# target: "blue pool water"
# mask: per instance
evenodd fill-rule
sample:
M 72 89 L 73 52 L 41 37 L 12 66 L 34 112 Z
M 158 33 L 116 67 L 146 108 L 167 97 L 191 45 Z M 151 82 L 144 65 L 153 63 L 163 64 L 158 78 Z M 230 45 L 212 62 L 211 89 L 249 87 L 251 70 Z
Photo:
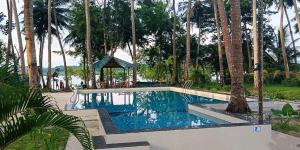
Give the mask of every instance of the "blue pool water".
M 105 108 L 108 112 L 114 124 L 118 130 L 123 131 L 143 130 L 148 129 L 177 128 L 183 128 L 200 126 L 207 125 L 214 125 L 224 123 L 223 121 L 213 118 L 199 114 L 196 114 L 188 111 L 188 104 L 208 104 L 225 103 L 222 101 L 203 97 L 180 93 L 169 91 L 151 91 L 149 92 L 142 92 L 120 93 L 96 93 L 80 95 L 80 103 L 76 105 L 77 109 Z

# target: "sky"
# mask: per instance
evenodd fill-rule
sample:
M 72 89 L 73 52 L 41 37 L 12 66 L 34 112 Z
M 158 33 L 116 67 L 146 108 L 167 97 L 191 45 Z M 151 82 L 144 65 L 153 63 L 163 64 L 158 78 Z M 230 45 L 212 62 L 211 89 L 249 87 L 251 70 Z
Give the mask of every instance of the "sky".
M 126 61 L 131 62 L 131 58 L 129 54 L 128 55 L 128 50 L 120 50 L 120 49 L 115 53 L 115 57 L 120 58 Z M 60 66 L 64 64 L 63 63 L 62 56 L 57 54 L 52 53 L 52 67 Z M 270 20 L 270 24 L 276 29 L 278 29 L 279 21 L 280 23 L 279 13 L 273 15 L 268 18 Z M 66 57 L 68 66 L 78 66 L 80 62 L 81 58 L 75 58 L 67 55 Z M 47 54 L 48 49 L 47 42 L 47 38 L 45 41 L 43 59 L 43 65 L 45 68 L 48 64 L 48 52 Z M 52 46 L 52 51 L 60 51 L 60 48 L 57 39 L 53 37 L 52 39 L 52 43 L 51 48 Z M 0 0 L 0 12 L 3 12 L 6 16 L 7 12 L 6 0 Z M 17 47 L 18 46 L 17 39 L 16 30 L 12 30 L 13 34 L 12 33 L 14 45 Z M 16 1 L 18 8 L 18 13 L 19 13 L 23 6 L 23 0 L 16 0 Z M 3 42 L 7 43 L 7 36 L 0 33 L 0 38 Z M 288 9 L 288 13 L 290 18 L 294 18 L 294 12 L 292 9 Z M 72 48 L 69 44 L 65 43 L 64 44 L 64 49 L 67 50 L 72 50 Z M 39 44 L 40 43 L 36 42 L 36 45 L 37 59 L 39 55 Z M 61 34 L 64 38 L 68 33 L 69 32 L 64 30 Z M 192 33 L 197 33 L 199 29 L 195 28 L 192 28 Z M 22 33 L 23 45 L 25 47 L 24 35 Z M 23 20 L 23 15 L 20 15 L 19 18 L 20 21 Z M 300 37 L 298 34 L 294 34 L 295 38 L 295 39 Z M 284 23 L 286 24 L 287 22 L 285 16 L 284 19 Z M 176 0 L 176 4 L 177 3 L 184 0 Z M 295 45 L 300 47 L 300 42 L 299 42 Z M 25 55 L 25 62 L 27 66 L 26 55 L 25 53 Z M 21 23 L 21 28 L 23 28 L 23 26 Z M 4 23 L 3 21 L 2 24 Z

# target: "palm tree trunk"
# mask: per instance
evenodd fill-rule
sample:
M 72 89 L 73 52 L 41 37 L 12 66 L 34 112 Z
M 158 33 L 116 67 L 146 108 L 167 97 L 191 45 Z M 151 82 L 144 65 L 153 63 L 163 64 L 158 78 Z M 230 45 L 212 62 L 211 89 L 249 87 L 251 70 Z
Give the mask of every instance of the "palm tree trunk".
M 190 25 L 191 9 L 191 0 L 189 0 L 188 3 L 188 8 L 186 16 L 187 14 L 187 22 L 186 29 L 187 27 L 186 31 L 187 29 L 186 34 L 186 58 L 184 76 L 185 81 L 188 80 L 189 76 L 189 71 L 190 55 Z
M 173 10 L 173 28 L 172 39 L 172 43 L 173 59 L 173 73 L 172 82 L 173 84 L 178 82 L 177 73 L 177 62 L 176 47 L 176 23 L 177 17 L 176 15 L 175 0 L 173 0 L 173 6 L 172 4 Z
M 83 58 L 83 68 L 84 80 L 84 84 L 87 85 L 87 74 L 86 71 L 87 73 L 86 64 L 86 55 L 84 51 Z
M 132 38 L 133 54 L 133 63 L 135 66 L 133 69 L 133 85 L 135 85 L 137 80 L 137 76 L 136 63 L 136 38 L 135 23 L 135 10 L 134 12 L 135 7 L 134 6 L 135 0 L 131 0 L 131 15 L 132 31 Z
M 200 16 L 198 19 L 199 28 L 198 33 L 198 41 L 197 46 L 196 61 L 196 67 L 198 70 L 199 66 L 199 57 L 200 49 L 201 35 L 201 29 L 200 25 L 201 21 L 200 23 Z
M 89 8 L 90 2 L 89 0 L 85 0 L 85 7 L 86 23 L 86 48 L 88 59 L 89 72 L 88 77 L 89 78 L 92 78 L 92 88 L 95 89 L 96 87 L 96 82 L 94 76 L 95 78 L 94 74 L 95 72 L 93 68 L 92 58 L 91 45 L 91 33 L 90 16 L 90 12 Z M 89 83 L 89 79 L 88 78 L 88 81 Z
M 60 47 L 63 58 L 64 68 L 65 75 L 65 79 L 66 85 L 64 90 L 66 91 L 70 91 L 69 81 L 67 67 L 66 61 L 65 52 L 63 48 L 62 41 L 61 42 L 60 32 L 58 27 L 57 20 L 56 11 L 54 7 L 53 11 L 54 15 L 54 19 L 56 28 L 56 36 L 58 40 Z
M 263 29 L 263 4 L 262 0 L 259 0 L 258 3 L 258 14 L 256 13 L 257 7 L 257 5 L 256 0 L 254 0 L 253 3 L 252 9 L 253 13 L 253 32 L 254 52 L 254 65 L 256 66 L 254 71 L 254 90 L 255 88 L 258 92 L 258 96 L 259 114 L 259 123 L 263 123 L 263 76 Z M 257 21 L 257 17 L 258 15 L 258 19 Z
M 295 12 L 296 17 L 295 17 L 297 22 L 299 33 L 300 31 L 300 18 L 298 12 L 299 14 L 298 6 L 297 5 L 297 1 L 295 0 L 293 0 L 293 4 Z M 295 61 L 297 65 L 297 57 L 295 57 Z M 297 51 L 296 49 L 295 49 L 296 54 L 295 52 L 296 55 Z
M 48 15 L 48 66 L 47 81 L 47 86 L 48 90 L 52 91 L 51 90 L 51 74 L 52 76 L 51 69 L 51 33 L 52 35 L 51 30 L 51 19 L 52 21 L 51 14 L 51 0 L 48 0 L 48 9 L 47 7 Z
M 24 0 L 24 21 L 25 33 L 26 39 L 25 37 L 26 42 L 27 56 L 28 67 L 29 81 L 29 85 L 31 88 L 35 88 L 38 87 L 39 83 L 38 82 L 38 74 L 36 56 L 35 43 L 34 39 L 33 26 L 33 10 L 32 6 L 33 6 L 32 0 Z
M 297 1 L 295 0 L 293 0 L 293 4 L 295 13 L 295 17 L 297 22 L 299 33 L 300 31 L 300 19 L 299 12 L 297 4 Z
M 216 0 L 213 0 L 214 10 L 215 21 L 215 25 L 217 30 L 217 35 L 218 51 L 218 58 L 219 62 L 220 74 L 220 82 L 223 87 L 224 81 L 224 73 L 223 60 L 223 56 L 221 42 L 221 36 L 220 32 L 219 23 L 218 10 Z
M 290 78 L 289 67 L 286 51 L 285 44 L 285 39 L 283 25 L 284 8 L 284 4 L 283 0 L 280 0 L 280 13 L 281 11 L 280 18 L 280 34 L 281 48 L 283 60 L 285 71 L 285 76 L 287 79 Z
M 42 80 L 42 82 L 43 86 L 41 87 L 45 88 L 46 86 L 43 75 L 43 52 L 44 48 L 45 34 L 44 35 L 43 33 L 42 38 L 40 42 L 40 46 L 39 59 L 39 65 L 40 69 L 39 73 Z
M 251 111 L 246 101 L 244 94 L 244 90 L 243 81 L 244 83 L 243 74 L 243 61 L 241 35 L 241 22 L 240 18 L 241 14 L 240 9 L 240 1 L 238 0 L 232 0 L 230 1 L 231 7 L 232 32 L 232 36 L 231 38 L 228 29 L 228 24 L 223 0 L 217 0 L 218 4 L 219 14 L 220 12 L 221 24 L 223 33 L 226 56 L 230 73 L 231 81 L 231 91 L 230 102 L 226 110 L 226 111 L 233 112 L 244 113 L 249 112 Z
M 20 59 L 21 73 L 21 75 L 24 79 L 25 73 L 25 64 L 24 55 L 23 46 L 21 34 L 19 20 L 18 15 L 17 8 L 15 0 L 12 0 L 13 4 L 13 8 L 15 20 L 15 24 L 17 32 L 18 43 L 19 47 Z
M 254 66 L 258 64 L 259 64 L 259 57 L 258 57 L 260 53 L 259 52 L 258 33 L 259 31 L 257 29 L 257 4 L 256 0 L 254 0 L 253 3 L 252 10 L 253 18 L 252 23 L 253 21 L 253 45 L 254 61 Z M 259 84 L 259 71 L 255 71 L 254 76 L 254 89 L 256 89 L 257 91 Z
M 103 21 L 104 25 L 103 23 L 104 29 L 104 33 L 103 31 L 104 35 L 104 44 L 105 56 L 107 53 L 107 38 L 106 40 L 107 36 L 106 31 L 107 30 L 105 20 L 106 22 L 105 17 L 106 13 L 105 15 L 106 5 L 106 0 L 103 1 L 103 7 L 104 5 L 103 10 L 104 10 L 103 13 Z
M 11 7 L 12 5 L 11 0 L 9 1 L 10 0 L 5 1 L 7 2 L 8 19 L 8 42 L 6 54 L 6 65 L 10 64 L 9 63 L 9 61 L 11 58 L 10 59 L 12 48 L 13 48 L 12 39 L 12 7 Z
M 250 37 L 248 32 L 246 20 L 244 22 L 244 30 L 246 38 L 246 44 L 247 54 L 248 58 L 247 56 L 248 60 L 248 72 L 251 72 L 252 67 L 251 63 L 252 65 L 251 61 L 251 57 L 250 42 Z
M 297 49 L 296 49 L 294 37 L 291 25 L 289 17 L 285 6 L 284 7 L 285 15 L 287 20 L 290 34 L 292 42 L 294 53 L 294 54 L 298 54 L 297 53 Z M 297 63 L 297 56 L 295 55 L 295 59 L 294 57 L 295 60 L 295 63 Z

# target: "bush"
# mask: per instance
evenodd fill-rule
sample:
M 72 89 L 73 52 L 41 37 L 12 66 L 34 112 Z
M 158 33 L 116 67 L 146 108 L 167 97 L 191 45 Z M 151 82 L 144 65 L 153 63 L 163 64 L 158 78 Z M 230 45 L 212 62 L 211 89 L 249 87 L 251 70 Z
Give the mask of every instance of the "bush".
M 282 79 L 283 81 L 285 77 L 284 78 L 284 73 L 283 72 L 279 70 L 275 70 L 273 74 L 273 77 L 271 83 L 281 83 Z
M 282 109 L 282 114 L 286 116 L 291 116 L 294 112 L 294 110 L 292 106 L 288 103 L 284 105 Z
M 283 84 L 285 86 L 291 86 L 295 87 L 300 86 L 300 79 L 296 78 L 289 78 L 291 79 L 286 79 L 281 82 L 281 84 Z
M 209 74 L 205 72 L 200 70 L 201 69 L 191 68 L 190 70 L 190 74 L 189 78 L 196 83 L 198 83 L 202 85 L 208 85 L 206 84 L 210 83 L 211 80 L 209 79 L 211 79 L 209 75 L 207 75 Z

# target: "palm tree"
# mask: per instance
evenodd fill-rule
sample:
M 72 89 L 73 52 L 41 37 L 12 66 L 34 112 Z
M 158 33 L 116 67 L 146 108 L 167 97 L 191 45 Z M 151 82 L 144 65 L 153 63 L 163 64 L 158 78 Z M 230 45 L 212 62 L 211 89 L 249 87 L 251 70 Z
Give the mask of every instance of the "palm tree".
M 176 50 L 176 22 L 177 18 L 176 20 L 176 15 L 175 0 L 173 0 L 172 8 L 173 10 L 173 28 L 172 39 L 172 43 L 173 59 L 173 75 L 172 82 L 173 84 L 177 82 L 177 64 L 176 57 L 177 59 Z
M 47 87 L 45 85 L 45 80 L 44 82 L 42 67 L 43 69 L 43 58 L 44 44 L 46 33 L 47 35 L 48 27 L 47 29 L 48 23 L 48 16 L 47 18 L 48 11 L 48 7 L 47 0 L 34 0 L 33 3 L 33 8 L 34 32 L 37 37 L 38 40 L 40 45 L 39 52 L 40 50 L 39 57 L 39 73 L 42 80 L 43 87 Z M 70 12 L 68 8 L 60 7 L 65 5 L 68 1 L 63 1 L 55 0 L 51 8 L 51 14 L 52 18 L 56 18 L 51 20 L 51 34 L 57 37 L 57 33 L 59 32 L 56 28 L 56 24 L 58 25 L 58 29 L 68 28 L 69 17 L 66 15 Z
M 284 8 L 284 1 L 282 0 L 278 1 L 280 2 L 280 28 L 279 26 L 280 34 L 281 48 L 283 60 L 285 71 L 285 76 L 287 79 L 290 78 L 289 66 L 286 52 L 285 42 L 285 38 L 283 24 Z
M 136 31 L 135 26 L 135 10 L 134 12 L 135 6 L 134 7 L 135 0 L 131 0 L 131 15 L 132 31 L 132 47 L 133 53 L 132 51 L 133 55 L 132 53 L 133 58 L 132 58 L 134 66 L 135 64 L 136 66 L 136 33 L 135 29 Z M 133 83 L 135 86 L 137 79 L 137 72 L 136 67 L 134 67 L 133 70 Z
M 218 10 L 216 0 L 213 0 L 214 11 L 215 19 L 215 24 L 217 31 L 217 35 L 218 51 L 219 64 L 220 72 L 220 82 L 222 86 L 224 83 L 224 73 L 223 60 L 223 56 L 221 42 L 221 38 L 219 24 Z
M 231 17 L 232 25 L 231 30 L 232 36 L 230 36 L 228 29 L 228 24 L 223 0 L 217 0 L 218 8 L 221 21 L 221 25 L 223 33 L 224 42 L 226 55 L 227 60 L 231 79 L 231 91 L 230 102 L 226 110 L 226 111 L 233 112 L 245 113 L 251 111 L 246 101 L 244 94 L 244 90 L 243 81 L 244 83 L 243 74 L 243 61 L 241 35 L 241 25 L 240 27 L 241 22 L 240 15 L 241 17 L 240 6 L 240 0 L 230 0 L 231 8 Z
M 259 117 L 259 122 L 262 123 L 263 121 L 263 80 L 262 76 L 263 68 L 263 23 L 263 4 L 262 0 L 259 0 L 258 3 L 258 15 L 257 15 L 256 10 L 257 12 L 257 5 L 256 0 L 254 0 L 253 3 L 252 9 L 253 13 L 253 33 L 254 53 L 254 66 L 256 66 L 254 76 L 254 88 L 258 91 Z M 257 21 L 257 17 L 258 16 L 259 16 L 258 19 L 258 23 Z
M 6 0 L 7 5 L 8 17 L 8 31 L 7 29 L 8 35 L 8 41 L 6 55 L 6 64 L 9 64 L 11 58 L 10 57 L 13 50 L 12 35 L 12 5 L 11 0 Z
M 258 34 L 260 31 L 257 30 L 257 4 L 256 0 L 253 0 L 252 12 L 253 18 L 252 22 L 253 22 L 252 28 L 253 32 L 253 47 L 254 61 L 254 65 L 259 63 L 260 54 L 259 49 L 260 51 L 259 47 Z M 256 71 L 254 75 L 254 89 L 258 89 L 259 82 L 258 77 L 259 79 L 258 71 Z
M 88 81 L 87 79 L 88 83 L 90 80 L 89 80 L 92 76 L 92 88 L 96 88 L 96 83 L 94 73 L 93 65 L 92 60 L 91 43 L 91 33 L 90 16 L 90 10 L 89 8 L 90 2 L 89 0 L 85 0 L 85 9 L 86 25 L 86 47 L 88 63 Z M 90 83 L 86 84 L 89 85 L 89 84 Z
M 184 79 L 187 80 L 188 80 L 189 76 L 189 71 L 190 55 L 190 26 L 191 10 L 191 0 L 189 0 L 188 3 L 187 13 L 186 14 L 187 18 L 186 29 L 187 27 L 186 32 L 186 59 L 184 73 Z
M 18 15 L 17 8 L 15 0 L 12 0 L 13 4 L 13 8 L 15 20 L 15 24 L 17 32 L 18 43 L 19 47 L 20 61 L 21 71 L 21 75 L 24 79 L 25 73 L 25 64 L 24 55 L 23 46 L 21 34 L 19 20 Z
M 51 90 L 51 68 L 52 70 L 51 65 L 51 19 L 52 21 L 51 14 L 51 1 L 53 0 L 48 0 L 48 9 L 47 7 L 48 15 L 48 25 L 47 23 L 48 31 L 48 66 L 47 81 L 47 86 L 48 90 Z
M 297 1 L 295 0 L 293 0 L 293 4 L 294 8 L 296 21 L 297 21 L 298 29 L 300 32 L 300 19 L 299 12 L 297 4 Z
M 294 50 L 294 54 L 297 54 L 297 50 L 295 45 L 295 41 L 292 28 L 291 25 L 288 13 L 287 12 L 286 6 L 291 7 L 296 5 L 297 7 L 297 3 L 290 0 L 286 0 L 286 2 L 285 0 L 286 4 L 284 4 L 284 10 L 285 14 L 289 29 L 290 35 L 292 41 L 292 45 Z M 295 59 L 295 63 L 297 63 L 297 56 L 295 56 L 294 61 Z M 298 16 L 296 13 L 296 21 L 298 21 Z
M 62 56 L 63 56 L 64 69 L 65 75 L 64 74 L 65 78 L 66 86 L 64 90 L 69 91 L 70 91 L 69 81 L 67 67 L 66 61 L 65 52 L 63 48 L 62 41 L 60 36 L 60 32 L 58 27 L 58 23 L 56 14 L 56 10 L 55 8 L 53 9 L 54 13 L 54 18 L 56 30 L 56 36 L 59 42 L 60 47 Z M 54 4 L 53 6 L 55 6 Z
M 30 89 L 24 85 L 21 81 L 17 80 L 18 78 L 17 74 L 13 73 L 10 66 L 5 65 L 0 67 L 0 74 L 2 78 L 0 80 L 0 123 L 1 126 L 0 131 L 0 149 L 4 149 L 11 143 L 34 130 L 44 128 L 61 128 L 66 130 L 73 134 L 79 141 L 85 149 L 93 149 L 91 140 L 88 132 L 83 122 L 80 118 L 73 116 L 63 114 L 56 106 L 49 97 L 43 95 L 41 91 L 37 89 Z
M 33 6 L 32 0 L 27 0 L 25 1 L 24 2 L 24 19 L 25 35 L 27 54 L 28 69 L 29 81 L 29 86 L 32 87 L 38 87 L 39 83 L 38 82 L 38 74 L 37 65 L 36 54 L 34 37 L 33 28 L 33 10 L 32 6 Z

